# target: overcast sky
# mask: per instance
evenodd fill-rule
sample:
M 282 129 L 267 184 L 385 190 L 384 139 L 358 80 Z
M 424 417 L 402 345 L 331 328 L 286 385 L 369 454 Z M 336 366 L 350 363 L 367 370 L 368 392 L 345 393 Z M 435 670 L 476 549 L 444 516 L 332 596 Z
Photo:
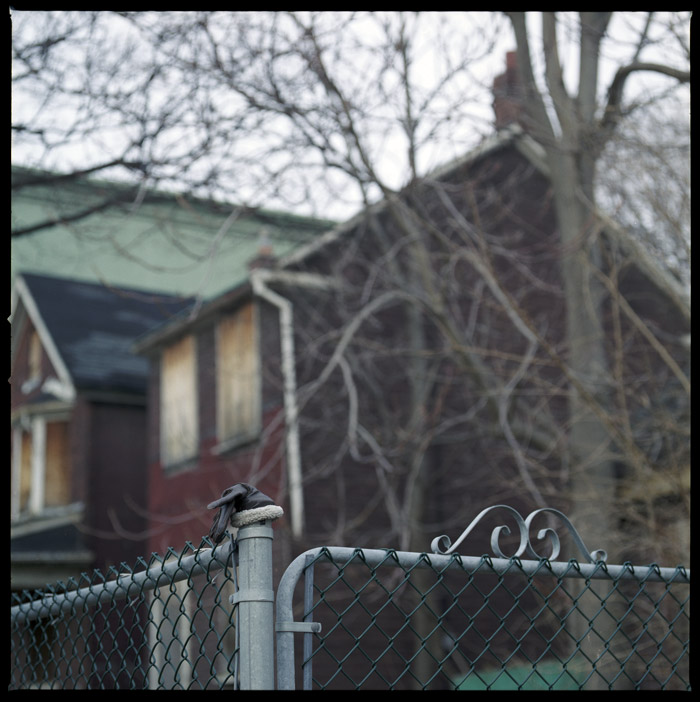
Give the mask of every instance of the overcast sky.
M 420 20 L 424 28 L 416 37 L 420 58 L 416 68 L 418 85 L 430 89 L 440 72 L 436 69 L 437 55 L 433 48 L 439 40 L 446 53 L 455 62 L 465 50 L 464 37 L 470 37 L 469 52 L 478 58 L 470 63 L 463 77 L 452 84 L 452 90 L 458 91 L 461 112 L 420 152 L 418 166 L 419 173 L 426 173 L 451 159 L 462 155 L 494 131 L 490 89 L 493 78 L 504 70 L 506 52 L 516 47 L 509 22 L 500 13 L 430 13 Z M 83 167 L 111 152 L 117 153 L 122 126 L 117 123 L 109 130 L 46 155 L 42 153 L 36 142 L 24 143 L 15 141 L 12 156 L 13 163 L 63 170 L 69 167 Z M 609 27 L 609 40 L 604 43 L 601 70 L 601 87 L 609 84 L 618 65 L 630 60 L 634 49 L 634 40 L 647 13 L 634 12 L 617 15 Z M 378 133 L 374 138 L 374 152 L 379 173 L 390 187 L 398 188 L 405 182 L 408 169 L 404 137 L 398 127 Z M 39 117 L 28 120 L 33 124 L 50 127 L 71 120 L 73 107 L 65 100 L 53 102 L 49 111 L 44 106 L 45 95 L 17 90 L 13 94 L 13 116 L 20 120 L 33 113 Z M 560 13 L 559 34 L 561 46 L 559 51 L 568 89 L 574 93 L 578 67 L 577 18 L 575 13 Z M 346 203 L 336 194 L 344 189 L 339 186 L 335 195 L 328 198 L 322 215 L 342 219 L 354 213 L 359 203 Z M 22 12 L 12 11 L 16 32 L 30 32 L 45 20 L 46 13 L 40 11 Z M 663 80 L 647 73 L 630 79 L 626 94 L 632 100 Z M 542 53 L 539 49 L 539 13 L 528 13 L 535 66 L 541 76 Z M 669 54 L 669 48 L 658 46 L 651 42 L 641 57 L 648 61 L 661 61 L 678 64 L 680 58 Z M 110 27 L 105 37 L 111 39 L 128 29 L 123 19 L 105 12 Z M 285 209 L 290 208 L 290 201 L 276 203 L 268 194 L 265 205 Z M 372 21 L 365 21 L 363 41 L 371 42 Z M 351 71 L 361 73 L 361 68 L 353 56 L 346 64 Z M 224 199 L 235 198 L 236 193 L 223 191 L 215 194 Z M 309 214 L 300 196 L 297 212 Z M 345 60 L 352 54 L 349 48 L 342 53 Z M 178 190 L 176 179 L 168 185 Z M 357 80 L 357 75 L 349 75 L 348 81 Z M 328 184 L 332 186 L 335 180 L 328 175 Z M 257 147 L 249 141 L 249 149 Z

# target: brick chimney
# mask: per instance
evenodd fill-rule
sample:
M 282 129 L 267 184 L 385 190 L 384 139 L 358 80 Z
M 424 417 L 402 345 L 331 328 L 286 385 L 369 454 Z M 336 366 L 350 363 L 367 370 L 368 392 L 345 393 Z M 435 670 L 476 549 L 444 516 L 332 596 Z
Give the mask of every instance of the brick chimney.
M 506 69 L 504 73 L 496 77 L 493 82 L 493 107 L 495 115 L 495 123 L 496 129 L 502 129 L 513 123 L 519 123 L 523 107 L 522 103 L 523 91 L 517 64 L 517 53 L 509 50 L 506 54 Z
M 248 262 L 248 269 L 252 270 L 260 268 L 267 268 L 265 269 L 275 268 L 277 264 L 277 259 L 273 252 L 273 248 L 270 242 L 268 231 L 264 228 L 260 232 L 259 237 L 259 241 L 257 254 Z

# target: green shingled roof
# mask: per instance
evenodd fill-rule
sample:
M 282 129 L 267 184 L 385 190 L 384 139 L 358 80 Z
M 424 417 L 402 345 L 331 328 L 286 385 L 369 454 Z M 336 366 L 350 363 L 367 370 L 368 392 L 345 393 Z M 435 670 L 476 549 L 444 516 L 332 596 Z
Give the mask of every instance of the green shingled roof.
M 88 282 L 98 282 L 186 296 L 200 295 L 209 298 L 235 286 L 246 278 L 248 262 L 258 253 L 262 238 L 270 245 L 275 256 L 281 257 L 318 236 L 332 226 L 332 222 L 263 210 L 241 212 L 223 233 L 222 226 L 235 209 L 235 205 L 158 192 L 147 192 L 137 207 L 133 205 L 133 195 L 128 201 L 74 222 L 69 222 L 11 239 L 11 273 L 30 272 L 67 277 Z M 23 229 L 45 220 L 66 218 L 121 191 L 126 192 L 124 185 L 95 180 L 83 179 L 51 185 L 34 185 L 12 190 L 12 230 Z M 13 186 L 42 174 L 38 171 L 12 167 Z

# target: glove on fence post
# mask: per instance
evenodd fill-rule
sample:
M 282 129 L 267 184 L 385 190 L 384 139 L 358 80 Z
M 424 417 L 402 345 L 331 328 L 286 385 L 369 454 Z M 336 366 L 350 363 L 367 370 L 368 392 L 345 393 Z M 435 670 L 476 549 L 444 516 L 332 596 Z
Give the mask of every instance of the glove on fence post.
M 282 508 L 274 504 L 273 500 L 253 486 L 245 483 L 239 483 L 224 490 L 221 497 L 208 505 L 208 509 L 219 509 L 213 520 L 212 526 L 209 532 L 209 536 L 214 543 L 218 543 L 223 539 L 228 525 L 239 527 L 256 522 L 275 519 L 283 515 Z

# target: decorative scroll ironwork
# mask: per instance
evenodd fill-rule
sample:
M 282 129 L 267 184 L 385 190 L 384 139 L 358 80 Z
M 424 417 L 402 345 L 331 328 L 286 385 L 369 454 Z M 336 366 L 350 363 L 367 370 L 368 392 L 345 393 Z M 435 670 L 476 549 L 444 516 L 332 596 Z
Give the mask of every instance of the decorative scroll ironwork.
M 530 531 L 533 520 L 539 515 L 545 513 L 554 515 L 561 520 L 571 536 L 575 544 L 589 563 L 608 560 L 606 550 L 598 549 L 589 552 L 582 539 L 568 518 L 561 512 L 552 508 L 542 508 L 534 511 L 524 518 L 513 508 L 507 505 L 495 505 L 482 510 L 479 514 L 463 532 L 453 545 L 446 535 L 436 537 L 431 543 L 431 549 L 433 553 L 447 555 L 455 551 L 463 541 L 473 530 L 486 514 L 498 509 L 505 510 L 511 514 L 515 520 L 520 533 L 520 541 L 516 552 L 509 557 L 504 554 L 499 544 L 501 534 L 507 535 L 511 533 L 510 528 L 506 525 L 497 526 L 491 533 L 491 549 L 498 558 L 520 557 L 524 554 L 537 559 L 546 558 L 551 561 L 556 560 L 559 555 L 561 546 L 559 536 L 552 527 L 541 528 L 537 533 L 537 541 L 548 539 L 551 545 L 551 552 L 549 556 L 540 555 L 533 545 L 530 536 Z

